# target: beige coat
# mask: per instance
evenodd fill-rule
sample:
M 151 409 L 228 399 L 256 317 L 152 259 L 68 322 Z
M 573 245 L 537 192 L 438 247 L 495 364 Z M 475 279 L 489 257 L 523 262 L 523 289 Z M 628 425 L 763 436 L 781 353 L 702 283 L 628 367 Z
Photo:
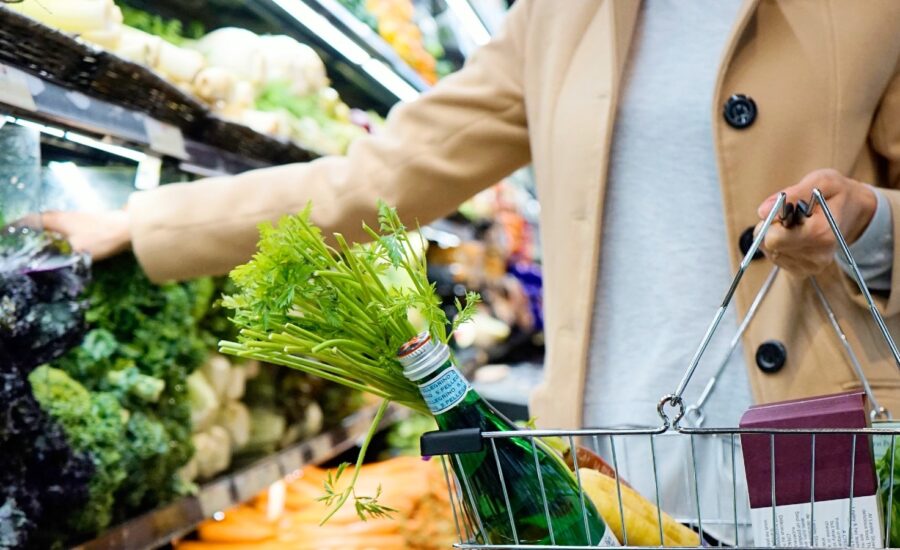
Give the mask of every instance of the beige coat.
M 451 212 L 459 203 L 528 162 L 533 162 L 541 205 L 547 347 L 545 382 L 533 398 L 533 413 L 544 427 L 572 427 L 581 425 L 583 394 L 600 245 L 605 181 L 617 92 L 639 6 L 636 0 L 519 0 L 511 11 L 505 31 L 470 59 L 466 67 L 414 102 L 394 109 L 384 136 L 356 141 L 346 158 L 332 158 L 136 194 L 130 202 L 135 252 L 148 273 L 157 280 L 224 272 L 249 258 L 256 242 L 256 223 L 298 211 L 311 199 L 315 220 L 325 228 L 360 238 L 360 219 L 371 220 L 377 197 L 397 205 L 404 216 L 426 222 Z M 813 169 L 831 167 L 862 181 L 890 188 L 896 246 L 900 246 L 900 174 L 900 0 L 745 0 L 720 66 L 712 111 L 726 225 L 726 230 L 733 265 L 738 265 L 738 235 L 756 222 L 756 207 L 770 194 L 797 181 Z M 853 373 L 807 283 L 789 275 L 780 277 L 744 339 L 754 395 L 763 402 L 857 387 Z M 835 268 L 819 278 L 880 397 L 900 416 L 900 376 L 846 278 Z M 735 130 L 723 121 L 722 105 L 735 92 L 752 96 L 760 112 L 753 126 Z M 789 351 L 786 366 L 776 375 L 763 374 L 755 365 L 754 353 L 761 341 L 780 339 Z M 765 260 L 754 261 L 737 296 L 736 305 L 741 316 L 771 265 Z M 894 334 L 900 335 L 900 290 L 880 300 Z M 900 289 L 900 264 L 894 263 L 893 289 Z M 703 277 L 703 265 L 684 277 Z

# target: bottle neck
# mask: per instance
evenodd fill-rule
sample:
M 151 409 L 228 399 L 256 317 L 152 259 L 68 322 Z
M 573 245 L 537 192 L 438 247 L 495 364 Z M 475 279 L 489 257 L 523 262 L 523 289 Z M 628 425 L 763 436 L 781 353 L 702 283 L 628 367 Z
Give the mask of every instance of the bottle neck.
M 437 417 L 445 414 L 462 405 L 467 401 L 471 401 L 470 397 L 478 397 L 469 383 L 449 356 L 443 363 L 425 377 L 415 381 L 430 411 Z

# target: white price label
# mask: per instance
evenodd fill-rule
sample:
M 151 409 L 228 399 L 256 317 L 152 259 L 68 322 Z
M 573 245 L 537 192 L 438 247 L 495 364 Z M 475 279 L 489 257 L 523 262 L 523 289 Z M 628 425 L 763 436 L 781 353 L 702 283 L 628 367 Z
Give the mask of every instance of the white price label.
M 301 469 L 303 465 L 303 458 L 299 449 L 293 449 L 282 454 L 280 458 L 280 463 L 282 474 L 289 475 Z
M 6 104 L 11 106 L 30 111 L 36 111 L 36 104 L 28 86 L 27 76 L 22 72 L 7 66 L 0 64 L 0 103 Z
M 159 153 L 167 155 L 184 160 L 189 158 L 186 150 L 184 137 L 181 131 L 178 127 L 158 121 L 149 117 L 145 117 L 145 127 L 151 149 Z
M 211 517 L 214 513 L 229 509 L 233 503 L 230 485 L 227 480 L 205 485 L 198 496 L 202 513 L 204 517 Z

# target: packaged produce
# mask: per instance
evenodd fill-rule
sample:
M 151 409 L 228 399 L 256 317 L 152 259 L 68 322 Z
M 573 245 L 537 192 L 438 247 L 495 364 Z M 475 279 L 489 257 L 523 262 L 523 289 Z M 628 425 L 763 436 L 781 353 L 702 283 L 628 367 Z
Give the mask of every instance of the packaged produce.
M 80 529 L 90 529 L 92 518 L 71 516 L 87 504 L 103 515 L 110 511 L 98 500 L 105 480 L 96 471 L 104 456 L 92 456 L 84 451 L 86 439 L 70 441 L 68 426 L 59 420 L 72 418 L 66 399 L 60 399 L 58 417 L 44 409 L 45 386 L 32 387 L 29 377 L 40 364 L 60 356 L 80 340 L 85 331 L 84 310 L 80 297 L 88 280 L 88 259 L 81 254 L 73 254 L 68 244 L 54 235 L 31 228 L 4 227 L 0 233 L 0 548 L 47 548 L 67 534 L 60 532 L 69 520 Z M 102 429 L 98 427 L 95 435 L 102 438 Z
M 812 447 L 812 435 L 780 434 L 742 434 L 741 439 L 750 504 L 750 513 L 754 540 L 757 544 L 795 546 L 845 546 L 850 539 L 854 548 L 881 548 L 884 530 L 879 520 L 880 505 L 877 493 L 878 487 L 870 439 L 849 434 L 815 434 L 815 452 Z M 870 426 L 865 396 L 861 391 L 753 406 L 741 417 L 740 428 L 861 429 Z M 813 517 L 810 504 L 814 481 L 815 508 Z M 815 539 L 810 541 L 811 521 Z
M 84 304 L 79 298 L 88 281 L 89 259 L 83 255 L 73 253 L 68 243 L 49 233 L 27 227 L 16 228 L 7 227 L 0 230 L 0 324 L 0 361 L 7 370 L 27 374 L 32 369 L 63 354 L 80 340 L 85 331 Z

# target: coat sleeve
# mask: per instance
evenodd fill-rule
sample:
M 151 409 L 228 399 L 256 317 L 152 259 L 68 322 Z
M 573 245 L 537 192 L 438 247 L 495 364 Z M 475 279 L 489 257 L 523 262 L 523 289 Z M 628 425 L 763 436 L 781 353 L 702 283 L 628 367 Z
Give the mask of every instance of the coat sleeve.
M 529 162 L 530 156 L 523 92 L 523 44 L 531 1 L 521 0 L 510 10 L 504 29 L 493 40 L 472 55 L 462 70 L 448 77 L 418 99 L 393 109 L 381 134 L 356 140 L 345 157 L 326 157 L 307 163 L 256 170 L 239 175 L 164 186 L 154 190 L 133 194 L 128 205 L 134 253 L 151 279 L 159 281 L 225 273 L 251 257 L 258 239 L 257 224 L 297 212 L 312 203 L 313 219 L 326 233 L 341 232 L 350 240 L 363 240 L 362 221 L 374 223 L 378 198 L 397 207 L 402 218 L 427 223 L 454 210 L 461 202 Z
M 873 149 L 883 162 L 881 167 L 883 186 L 880 190 L 890 206 L 892 222 L 893 246 L 893 256 L 890 280 L 890 291 L 885 295 L 875 297 L 884 316 L 900 315 L 900 60 L 898 60 L 893 76 L 883 96 L 872 122 L 869 139 Z M 851 294 L 856 302 L 863 306 L 867 306 L 856 285 L 848 276 L 843 281 L 845 286 Z

